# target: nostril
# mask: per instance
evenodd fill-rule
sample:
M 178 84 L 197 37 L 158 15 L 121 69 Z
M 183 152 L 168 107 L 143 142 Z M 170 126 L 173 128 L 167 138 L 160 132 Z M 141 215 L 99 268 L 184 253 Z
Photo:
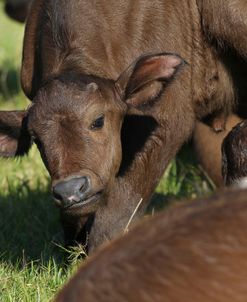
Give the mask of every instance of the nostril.
M 84 192 L 85 190 L 85 184 L 84 184 L 80 187 L 79 191 L 81 192 Z
M 57 200 L 62 201 L 63 199 L 63 198 L 60 194 L 56 193 L 55 189 L 53 189 L 52 193 L 54 198 Z
M 85 193 L 85 192 L 88 188 L 89 182 L 87 178 L 88 177 L 82 177 L 81 179 L 82 183 L 80 184 L 79 191 L 81 193 Z
M 60 186 L 54 186 L 52 190 L 52 194 L 54 198 L 58 201 L 61 201 L 62 203 L 63 199 L 63 194 L 60 192 L 59 187 Z

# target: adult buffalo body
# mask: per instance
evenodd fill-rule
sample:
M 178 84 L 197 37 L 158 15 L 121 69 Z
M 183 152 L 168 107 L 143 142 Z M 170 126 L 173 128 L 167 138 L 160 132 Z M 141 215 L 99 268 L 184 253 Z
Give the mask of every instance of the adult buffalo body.
M 227 44 L 236 49 L 239 54 L 247 58 L 247 1 L 177 0 L 129 1 L 97 0 L 93 1 L 77 0 L 35 0 L 32 5 L 25 32 L 22 72 L 21 78 L 24 92 L 32 101 L 32 106 L 25 111 L 0 113 L 0 155 L 5 156 L 25 155 L 33 141 L 37 144 L 44 162 L 51 176 L 54 196 L 60 209 L 67 243 L 82 239 L 85 229 L 92 223 L 89 240 L 89 248 L 93 248 L 104 241 L 115 236 L 125 228 L 132 214 L 141 200 L 135 219 L 142 215 L 151 196 L 167 165 L 194 130 L 196 120 L 206 118 L 216 131 L 224 127 L 225 117 L 231 112 L 234 102 L 234 85 L 230 74 L 217 50 Z M 183 58 L 190 64 L 184 63 Z

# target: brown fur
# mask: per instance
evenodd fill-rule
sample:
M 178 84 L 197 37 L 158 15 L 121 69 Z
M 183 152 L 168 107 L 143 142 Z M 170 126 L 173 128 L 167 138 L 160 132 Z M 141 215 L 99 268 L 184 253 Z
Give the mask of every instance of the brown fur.
M 55 300 L 57 302 L 90 302 L 103 301 L 134 302 L 138 301 L 149 302 L 177 302 L 181 301 L 186 302 L 194 301 L 207 302 L 213 301 L 218 302 L 246 302 L 247 290 L 246 284 L 247 272 L 247 238 L 246 234 L 247 224 L 247 191 L 227 191 L 204 200 L 197 200 L 191 203 L 167 210 L 160 214 L 148 219 L 121 238 L 111 243 L 99 251 L 82 265 L 74 276 L 60 292 Z
M 202 122 L 197 121 L 193 134 L 193 142 L 197 157 L 199 162 L 203 168 L 210 176 L 214 183 L 218 186 L 223 186 L 224 182 L 221 171 L 222 161 L 221 150 L 221 146 L 224 139 L 234 126 L 242 120 L 236 115 L 233 115 L 228 117 L 226 122 L 225 129 L 219 132 L 215 132 L 213 129 Z
M 85 215 L 92 214 L 94 219 L 89 240 L 91 250 L 104 241 L 112 238 L 123 230 L 140 199 L 143 200 L 135 219 L 143 213 L 150 198 L 169 161 L 190 136 L 197 120 L 213 116 L 212 125 L 224 124 L 224 120 L 232 110 L 235 101 L 234 90 L 235 82 L 221 51 L 227 45 L 232 47 L 245 58 L 247 53 L 246 38 L 247 28 L 245 15 L 246 1 L 242 0 L 213 1 L 177 0 L 133 1 L 98 0 L 92 1 L 34 0 L 27 22 L 24 44 L 22 71 L 22 86 L 27 96 L 34 101 L 28 113 L 29 127 L 28 131 L 36 141 L 44 161 L 51 175 L 53 184 L 63 181 L 73 176 L 90 176 L 92 180 L 92 192 L 101 192 L 101 197 L 98 201 L 67 212 L 62 211 L 63 221 L 70 221 L 69 228 L 77 231 L 70 236 L 74 241 L 82 226 L 78 221 L 85 221 Z M 88 127 L 101 111 L 105 112 L 106 126 L 100 131 L 93 133 L 88 131 Z M 4 113 L 0 113 L 0 123 L 4 123 Z M 182 56 L 188 64 L 183 64 Z M 11 154 L 19 154 L 13 149 Z M 98 89 L 89 89 L 97 85 Z

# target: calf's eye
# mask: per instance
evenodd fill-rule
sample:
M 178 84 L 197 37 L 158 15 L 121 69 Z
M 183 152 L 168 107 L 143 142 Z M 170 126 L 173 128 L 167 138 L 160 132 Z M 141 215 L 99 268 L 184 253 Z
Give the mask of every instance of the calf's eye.
M 103 115 L 99 117 L 91 124 L 90 129 L 93 130 L 97 130 L 103 128 L 104 124 L 104 115 Z

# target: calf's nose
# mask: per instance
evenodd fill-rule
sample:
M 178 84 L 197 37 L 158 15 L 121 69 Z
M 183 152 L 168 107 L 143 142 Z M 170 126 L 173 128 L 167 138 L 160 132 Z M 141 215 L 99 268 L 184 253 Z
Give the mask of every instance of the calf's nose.
M 78 203 L 82 201 L 86 198 L 86 194 L 89 190 L 89 185 L 90 183 L 88 177 L 75 177 L 68 180 L 59 182 L 53 188 L 53 194 L 54 198 L 58 201 L 61 206 L 66 207 L 76 203 Z

